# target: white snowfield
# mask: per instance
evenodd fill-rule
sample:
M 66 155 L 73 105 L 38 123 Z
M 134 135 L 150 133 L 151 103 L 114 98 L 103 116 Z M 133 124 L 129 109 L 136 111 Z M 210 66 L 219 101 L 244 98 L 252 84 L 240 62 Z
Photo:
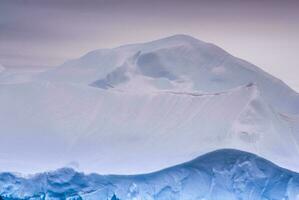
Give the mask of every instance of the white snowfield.
M 79 165 L 80 171 L 108 174 L 131 174 L 146 173 L 185 162 L 205 153 L 222 148 L 232 148 L 255 153 L 283 167 L 299 172 L 299 95 L 282 82 L 251 64 L 230 55 L 220 48 L 185 35 L 178 35 L 147 43 L 123 46 L 118 48 L 93 51 L 78 59 L 70 61 L 54 69 L 16 81 L 0 80 L 0 171 L 15 171 L 25 173 L 32 173 L 54 169 L 67 165 Z

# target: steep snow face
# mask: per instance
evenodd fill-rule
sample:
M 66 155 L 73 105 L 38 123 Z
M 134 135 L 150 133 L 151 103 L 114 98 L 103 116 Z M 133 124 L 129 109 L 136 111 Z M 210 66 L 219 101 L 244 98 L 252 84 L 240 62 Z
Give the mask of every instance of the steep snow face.
M 7 158 L 2 160 L 1 171 L 9 169 L 15 171 L 35 172 L 44 170 L 45 166 L 54 169 L 73 161 L 79 162 L 82 169 L 88 171 L 96 171 L 102 173 L 138 173 L 152 171 L 176 164 L 192 158 L 201 153 L 218 148 L 217 146 L 223 143 L 221 140 L 229 129 L 232 121 L 238 116 L 239 112 L 250 98 L 252 88 L 246 87 L 222 94 L 202 95 L 162 93 L 134 93 L 110 91 L 89 87 L 84 87 L 76 85 L 43 83 L 34 82 L 25 84 L 0 85 L 0 116 L 2 135 L 0 150 L 2 157 Z M 213 121 L 218 126 L 210 126 L 208 121 Z M 178 146 L 183 147 L 180 151 L 176 151 Z M 14 147 L 12 154 L 10 149 Z M 135 160 L 139 161 L 137 166 Z
M 299 154 L 297 141 L 298 135 L 294 142 L 294 135 L 297 135 L 296 129 L 290 129 L 295 123 L 286 120 L 269 107 L 260 95 L 257 87 L 252 84 L 221 93 L 205 94 L 174 92 L 163 92 L 141 93 L 116 91 L 63 83 L 32 82 L 25 84 L 0 85 L 0 118 L 2 131 L 0 150 L 2 158 L 0 167 L 1 171 L 6 170 L 21 171 L 26 173 L 58 168 L 70 162 L 78 162 L 82 170 L 90 172 L 125 174 L 142 173 L 156 170 L 192 159 L 197 155 L 221 148 L 236 148 L 256 153 L 284 167 L 297 170 L 299 166 L 297 160 Z
M 112 89 L 140 91 L 146 92 L 156 90 L 197 91 L 195 92 L 213 93 L 234 88 L 251 83 L 255 83 L 258 86 L 267 102 L 281 112 L 295 114 L 299 114 L 299 96 L 282 82 L 261 70 L 255 66 L 247 62 L 232 56 L 223 50 L 216 46 L 184 35 L 178 35 L 147 43 L 123 46 L 118 48 L 92 51 L 79 59 L 70 61 L 55 69 L 46 73 L 42 74 L 40 78 L 49 80 L 87 84 L 106 89 Z
M 282 199 L 297 200 L 299 191 L 299 174 L 280 168 L 269 162 L 261 158 L 249 153 L 232 150 L 219 150 L 200 157 L 192 161 L 150 174 L 137 175 L 131 176 L 114 176 L 112 175 L 104 176 L 93 174 L 86 175 L 75 171 L 69 168 L 65 168 L 46 173 L 38 174 L 25 178 L 8 173 L 0 173 L 0 194 L 4 200 L 9 198 L 20 199 L 76 199 L 91 200 L 106 199 L 113 200 L 117 199 L 126 200 L 138 199 L 151 200 L 163 200 L 167 199 L 176 200 L 183 199 L 196 200 L 200 199 L 223 200 L 234 200 L 243 199 L 249 200 Z

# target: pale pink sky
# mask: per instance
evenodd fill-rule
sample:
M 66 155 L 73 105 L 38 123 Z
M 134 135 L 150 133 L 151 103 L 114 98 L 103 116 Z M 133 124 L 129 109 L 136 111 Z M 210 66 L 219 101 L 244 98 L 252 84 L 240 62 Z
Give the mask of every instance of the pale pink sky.
M 188 34 L 201 40 L 214 43 L 236 56 L 249 61 L 281 79 L 299 92 L 299 60 L 297 55 L 299 51 L 299 1 L 293 0 L 253 0 L 249 1 L 237 0 L 116 0 L 91 0 L 87 1 L 81 0 L 0 0 L 0 63 L 7 67 L 14 66 L 20 67 L 31 66 L 41 67 L 58 65 L 68 59 L 76 58 L 93 49 L 113 47 L 129 43 L 142 42 L 181 33 Z

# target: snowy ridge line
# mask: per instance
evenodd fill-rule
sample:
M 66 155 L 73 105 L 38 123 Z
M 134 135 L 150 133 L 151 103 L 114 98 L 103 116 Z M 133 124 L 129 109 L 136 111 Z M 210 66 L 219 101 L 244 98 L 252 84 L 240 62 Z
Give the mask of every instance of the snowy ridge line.
M 101 175 L 93 173 L 87 174 L 81 173 L 69 168 L 63 168 L 53 171 L 32 175 L 25 178 L 9 173 L 0 173 L 0 197 L 5 200 L 22 200 L 26 199 L 41 200 L 55 200 L 59 199 L 72 200 L 113 200 L 117 199 L 124 200 L 132 200 L 136 199 L 151 200 L 163 200 L 167 199 L 176 200 L 186 199 L 191 200 L 205 199 L 210 200 L 231 200 L 246 199 L 250 200 L 281 199 L 297 200 L 299 189 L 299 174 L 279 167 L 268 161 L 251 153 L 232 149 L 222 149 L 208 153 L 188 162 L 151 173 L 135 175 Z
M 110 87 L 112 88 L 108 90 L 100 88 L 95 88 L 94 86 L 88 85 L 87 86 L 77 83 L 64 83 L 48 81 L 34 80 L 32 80 L 25 83 L 12 83 L 2 84 L 5 85 L 14 85 L 35 84 L 40 84 L 41 86 L 48 87 L 59 87 L 67 85 L 73 87 L 77 87 L 83 89 L 85 88 L 90 90 L 97 91 L 101 90 L 99 91 L 110 93 L 119 93 L 131 95 L 138 94 L 142 95 L 161 94 L 185 95 L 187 96 L 198 97 L 211 96 L 224 95 L 228 94 L 244 89 L 254 88 L 258 89 L 258 87 L 256 83 L 250 83 L 230 89 L 214 93 L 213 92 L 209 93 L 191 92 L 175 91 L 167 90 L 155 91 L 135 92 L 131 90 L 126 90 Z
M 155 93 L 161 94 L 165 93 L 177 95 L 184 95 L 196 97 L 210 96 L 214 96 L 221 95 L 229 94 L 238 90 L 246 88 L 257 88 L 257 85 L 254 83 L 250 83 L 243 86 L 241 86 L 227 90 L 219 92 L 213 93 L 205 93 L 193 92 L 189 92 L 171 91 L 165 91 L 157 92 Z

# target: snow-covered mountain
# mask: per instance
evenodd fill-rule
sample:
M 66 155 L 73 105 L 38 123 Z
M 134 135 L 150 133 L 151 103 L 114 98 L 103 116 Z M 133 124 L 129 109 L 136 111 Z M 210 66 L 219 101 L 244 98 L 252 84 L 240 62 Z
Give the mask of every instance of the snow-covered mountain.
M 201 93 L 214 93 L 253 83 L 257 85 L 268 102 L 281 112 L 299 114 L 299 96 L 286 85 L 279 80 L 268 74 L 257 67 L 245 61 L 235 57 L 226 52 L 222 49 L 212 44 L 203 42 L 187 35 L 177 35 L 166 38 L 147 43 L 128 45 L 113 49 L 101 49 L 90 52 L 78 59 L 67 62 L 53 70 L 45 73 L 42 77 L 51 80 L 76 83 L 90 84 L 96 87 L 107 89 L 113 88 L 121 90 L 143 91 L 144 92 L 156 90 L 194 91 Z
M 78 59 L 70 61 L 60 66 L 21 81 L 5 81 L 5 84 L 0 84 L 0 123 L 1 134 L 0 147 L 0 171 L 15 171 L 27 173 L 55 169 L 70 163 L 78 163 L 82 171 L 89 172 L 125 174 L 144 173 L 154 171 L 181 163 L 208 152 L 224 148 L 233 148 L 255 153 L 285 168 L 299 171 L 299 96 L 282 82 L 251 64 L 232 56 L 214 45 L 200 41 L 189 36 L 178 35 L 147 43 L 128 45 L 116 48 L 93 51 Z
M 192 161 L 156 172 L 149 174 L 129 176 L 124 176 L 89 174 L 79 173 L 69 168 L 63 168 L 58 170 L 27 177 L 23 177 L 9 173 L 0 173 L 0 194 L 4 200 L 9 199 L 45 199 L 90 200 L 114 200 L 118 199 L 125 200 L 139 199 L 146 200 L 210 200 L 252 200 L 281 199 L 297 200 L 299 197 L 299 174 L 280 168 L 269 162 L 261 158 L 249 153 L 233 150 L 219 150 L 200 157 Z

